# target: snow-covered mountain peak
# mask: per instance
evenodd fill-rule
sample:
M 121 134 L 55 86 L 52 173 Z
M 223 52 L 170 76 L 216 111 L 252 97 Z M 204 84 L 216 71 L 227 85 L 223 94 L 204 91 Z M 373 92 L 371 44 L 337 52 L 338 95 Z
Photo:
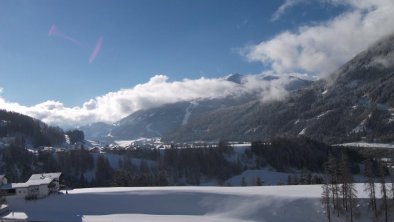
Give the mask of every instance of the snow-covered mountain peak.
M 234 74 L 230 74 L 223 78 L 225 79 L 225 80 L 239 84 L 243 84 L 242 83 L 244 77 L 245 76 L 238 73 L 232 73 Z

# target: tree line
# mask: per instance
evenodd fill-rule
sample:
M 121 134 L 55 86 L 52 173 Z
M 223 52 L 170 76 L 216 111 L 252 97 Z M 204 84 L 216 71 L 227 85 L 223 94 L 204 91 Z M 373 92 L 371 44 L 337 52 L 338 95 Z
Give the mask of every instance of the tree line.
M 257 157 L 257 161 L 260 167 L 264 167 L 268 165 L 279 171 L 291 171 L 291 169 L 304 169 L 313 172 L 324 172 L 324 164 L 328 159 L 330 154 L 339 157 L 344 150 L 347 153 L 351 167 L 351 173 L 358 173 L 360 170 L 358 164 L 365 158 L 356 150 L 339 147 L 333 147 L 321 142 L 305 137 L 297 137 L 295 138 L 277 138 L 267 141 L 257 141 L 252 143 L 251 150 Z

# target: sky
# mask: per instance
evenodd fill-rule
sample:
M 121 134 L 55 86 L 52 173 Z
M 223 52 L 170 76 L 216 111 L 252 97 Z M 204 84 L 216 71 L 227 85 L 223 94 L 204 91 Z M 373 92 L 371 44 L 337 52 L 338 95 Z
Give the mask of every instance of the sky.
M 0 108 L 23 113 L 40 119 L 50 124 L 59 125 L 85 124 L 99 121 L 114 122 L 135 111 L 173 102 L 202 98 L 220 97 L 258 89 L 263 93 L 281 92 L 280 83 L 267 83 L 251 84 L 253 79 L 240 88 L 220 78 L 231 73 L 251 74 L 270 73 L 283 76 L 293 73 L 319 78 L 328 75 L 355 55 L 379 39 L 394 32 L 394 4 L 392 0 L 190 0 L 135 0 L 131 1 L 69 0 L 0 0 Z M 274 98 L 283 98 L 275 94 Z

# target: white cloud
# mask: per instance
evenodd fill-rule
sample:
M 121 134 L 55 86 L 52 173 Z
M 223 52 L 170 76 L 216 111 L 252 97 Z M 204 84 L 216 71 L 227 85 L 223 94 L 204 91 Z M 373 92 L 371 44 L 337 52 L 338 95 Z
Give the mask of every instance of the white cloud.
M 319 0 L 322 2 L 333 4 L 342 4 L 348 6 L 349 10 L 336 17 L 324 22 L 316 24 L 303 26 L 294 32 L 286 31 L 279 34 L 268 41 L 264 41 L 258 44 L 245 47 L 241 52 L 251 61 L 258 61 L 271 66 L 273 70 L 279 73 L 286 72 L 306 72 L 313 75 L 324 76 L 334 71 L 341 65 L 379 39 L 394 32 L 394 1 L 390 0 Z M 294 1 L 286 1 L 277 12 L 278 15 L 283 14 L 285 10 L 295 4 Z
M 281 75 L 279 76 L 271 72 L 267 72 L 260 75 L 249 75 L 245 77 L 245 81 L 243 82 L 244 88 L 247 92 L 252 93 L 259 93 L 262 102 L 265 102 L 282 100 L 287 97 L 289 93 L 286 89 L 285 86 L 289 83 L 290 79 L 290 75 Z M 278 78 L 270 81 L 262 81 L 261 79 L 267 75 L 271 76 L 275 76 Z
M 0 94 L 2 94 L 4 90 L 1 86 L 0 89 Z
M 246 77 L 242 85 L 228 81 L 223 78 L 202 78 L 193 80 L 187 79 L 180 81 L 169 81 L 167 76 L 163 75 L 155 75 L 147 83 L 139 84 L 131 88 L 108 93 L 85 102 L 82 106 L 72 107 L 66 107 L 61 102 L 50 100 L 30 107 L 7 101 L 0 96 L 0 106 L 4 109 L 22 113 L 39 119 L 49 124 L 67 127 L 82 125 L 100 121 L 110 123 L 114 122 L 138 110 L 151 108 L 165 104 L 196 99 L 213 98 L 220 98 L 228 96 L 235 96 L 250 92 L 257 92 L 261 93 L 263 101 L 267 101 L 276 100 L 284 98 L 288 93 L 282 88 L 288 81 L 287 77 L 282 77 L 277 80 L 269 82 L 263 80 L 257 76 L 251 75 Z

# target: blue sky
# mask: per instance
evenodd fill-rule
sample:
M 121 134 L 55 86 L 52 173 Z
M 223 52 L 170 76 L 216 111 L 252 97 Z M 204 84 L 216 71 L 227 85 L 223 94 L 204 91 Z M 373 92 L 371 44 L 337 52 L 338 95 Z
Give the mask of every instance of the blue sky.
M 180 80 L 184 78 L 217 77 L 236 72 L 241 73 L 257 73 L 266 69 L 262 63 L 249 62 L 238 53 L 238 49 L 250 44 L 256 44 L 284 30 L 293 29 L 302 24 L 324 20 L 340 12 L 340 7 L 325 7 L 320 4 L 304 4 L 294 8 L 277 21 L 271 21 L 272 15 L 283 2 L 278 0 L 267 1 L 239 0 L 199 0 L 193 1 L 175 0 L 161 1 L 157 0 L 131 1 L 49 1 L 40 0 L 34 1 L 2 0 L 0 4 L 0 26 L 2 30 L 0 37 L 0 86 L 4 88 L 3 96 L 8 100 L 26 105 L 33 105 L 50 99 L 63 102 L 66 106 L 78 106 L 90 98 L 123 88 L 127 88 L 147 81 L 152 75 L 165 74 L 172 80 Z M 48 31 L 53 23 L 63 32 L 82 43 L 81 47 L 68 40 L 55 36 L 48 36 Z M 95 61 L 89 65 L 88 58 L 99 36 L 103 36 L 103 47 Z
M 326 77 L 341 65 L 379 39 L 394 32 L 394 1 L 390 0 L 168 0 L 119 0 L 115 1 L 99 0 L 1 0 L 0 5 L 0 108 L 23 113 L 40 119 L 50 124 L 60 125 L 69 124 L 84 124 L 98 121 L 113 122 L 138 110 L 174 102 L 203 98 L 219 97 L 247 91 L 252 89 L 241 89 L 222 81 L 221 77 L 231 73 L 256 74 L 267 72 L 279 75 L 297 74 L 312 77 Z M 270 84 L 259 82 L 242 87 L 251 87 L 263 94 L 272 92 Z M 98 53 L 92 62 L 88 62 L 95 47 Z M 56 34 L 49 34 L 50 27 L 56 27 Z M 98 39 L 102 39 L 102 47 L 97 47 Z M 272 98 L 283 98 L 283 93 Z

